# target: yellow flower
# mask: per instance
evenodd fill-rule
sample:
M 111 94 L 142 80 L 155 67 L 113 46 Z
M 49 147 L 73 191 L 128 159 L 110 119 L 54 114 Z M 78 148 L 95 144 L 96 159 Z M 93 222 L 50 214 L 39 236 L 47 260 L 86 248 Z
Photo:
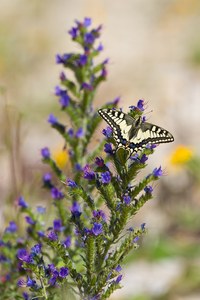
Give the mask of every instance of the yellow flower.
M 60 169 L 64 169 L 65 167 L 69 162 L 69 155 L 66 149 L 62 147 L 59 147 L 53 151 L 52 156 L 52 157 Z
M 171 155 L 170 160 L 172 165 L 183 165 L 187 163 L 193 156 L 193 152 L 191 148 L 188 147 L 183 145 L 179 145 L 174 151 Z

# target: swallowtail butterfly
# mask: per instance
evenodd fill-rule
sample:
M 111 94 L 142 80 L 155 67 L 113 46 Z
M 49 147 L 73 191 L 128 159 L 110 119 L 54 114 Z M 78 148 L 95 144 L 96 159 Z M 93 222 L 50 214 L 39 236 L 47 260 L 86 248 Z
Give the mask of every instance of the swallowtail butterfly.
M 113 131 L 113 137 L 115 140 L 117 145 L 117 149 L 123 148 L 129 151 L 131 155 L 146 148 L 147 145 L 164 143 L 173 142 L 174 139 L 171 133 L 164 129 L 156 125 L 146 122 L 142 122 L 142 118 L 141 116 L 134 118 L 129 115 L 117 110 L 111 109 L 101 109 L 98 111 L 101 116 L 109 125 Z

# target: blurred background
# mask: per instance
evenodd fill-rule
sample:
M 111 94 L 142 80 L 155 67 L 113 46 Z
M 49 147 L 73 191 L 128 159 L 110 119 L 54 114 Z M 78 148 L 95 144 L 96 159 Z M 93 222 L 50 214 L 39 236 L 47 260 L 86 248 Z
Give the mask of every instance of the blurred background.
M 55 64 L 55 54 L 74 51 L 74 46 L 67 33 L 72 26 L 75 19 L 81 20 L 85 17 L 91 17 L 95 26 L 103 23 L 102 41 L 104 48 L 102 59 L 108 57 L 110 61 L 108 79 L 97 92 L 95 105 L 99 107 L 104 103 L 112 100 L 121 95 L 120 107 L 127 112 L 129 105 L 136 105 L 138 99 L 144 99 L 147 105 L 147 117 L 148 121 L 164 127 L 174 135 L 175 143 L 159 146 L 149 161 L 149 170 L 162 165 L 165 175 L 156 186 L 154 199 L 145 205 L 130 224 L 136 226 L 145 222 L 149 230 L 148 235 L 144 237 L 139 250 L 131 254 L 127 260 L 123 275 L 123 289 L 114 293 L 111 299 L 126 300 L 148 300 L 152 299 L 181 300 L 193 300 L 200 299 L 200 142 L 200 1 L 196 0 L 94 0 L 63 0 L 51 1 L 1 0 L 0 5 L 0 226 L 2 230 L 16 213 L 13 205 L 20 194 L 25 197 L 26 201 L 45 205 L 49 196 L 42 190 L 41 177 L 46 167 L 41 163 L 40 149 L 48 145 L 55 156 L 63 146 L 57 133 L 50 129 L 47 119 L 50 111 L 59 117 L 61 113 L 53 89 L 59 82 L 60 66 Z

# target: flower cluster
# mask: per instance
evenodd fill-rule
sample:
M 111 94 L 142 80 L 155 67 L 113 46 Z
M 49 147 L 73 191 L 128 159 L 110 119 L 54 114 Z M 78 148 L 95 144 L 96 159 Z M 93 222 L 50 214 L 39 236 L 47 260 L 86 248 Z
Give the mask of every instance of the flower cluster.
M 0 263 L 5 266 L 0 285 L 0 291 L 6 295 L 12 295 L 12 299 L 33 299 L 40 298 L 49 299 L 62 298 L 62 291 L 59 287 L 66 284 L 79 294 L 81 299 L 108 299 L 112 292 L 120 287 L 122 276 L 122 269 L 121 265 L 125 256 L 132 250 L 138 248 L 138 240 L 146 231 L 145 224 L 133 229 L 125 230 L 128 221 L 152 197 L 153 189 L 152 183 L 162 176 L 162 171 L 161 167 L 155 169 L 142 179 L 138 180 L 137 175 L 139 171 L 146 167 L 148 156 L 154 152 L 154 145 L 149 146 L 141 152 L 127 159 L 124 149 L 115 150 L 115 143 L 112 137 L 112 130 L 109 126 L 103 130 L 104 139 L 96 146 L 89 145 L 95 131 L 99 125 L 101 120 L 93 106 L 93 102 L 96 91 L 101 82 L 107 78 L 107 58 L 96 65 L 95 58 L 103 51 L 103 46 L 99 39 L 102 27 L 92 28 L 91 18 L 85 18 L 82 22 L 76 21 L 74 26 L 69 31 L 72 40 L 79 45 L 80 51 L 73 53 L 56 54 L 56 63 L 62 65 L 63 69 L 59 77 L 61 83 L 55 87 L 55 94 L 61 107 L 61 111 L 68 116 L 68 125 L 61 123 L 58 118 L 51 113 L 48 118 L 49 125 L 55 129 L 63 139 L 63 157 L 68 166 L 64 169 L 58 159 L 52 155 L 50 149 L 45 146 L 41 151 L 43 163 L 47 164 L 50 170 L 42 176 L 43 186 L 48 192 L 53 204 L 53 215 L 49 218 L 44 207 L 38 206 L 35 211 L 21 195 L 17 200 L 19 212 L 25 220 L 24 224 L 25 230 L 24 234 L 19 231 L 17 222 L 11 221 L 5 230 L 4 235 L 0 242 Z M 142 116 L 144 109 L 144 100 L 139 100 L 136 106 L 131 106 L 131 115 Z M 115 108 L 119 101 L 119 97 L 103 106 L 106 108 Z M 23 287 L 27 288 L 28 292 L 23 291 Z

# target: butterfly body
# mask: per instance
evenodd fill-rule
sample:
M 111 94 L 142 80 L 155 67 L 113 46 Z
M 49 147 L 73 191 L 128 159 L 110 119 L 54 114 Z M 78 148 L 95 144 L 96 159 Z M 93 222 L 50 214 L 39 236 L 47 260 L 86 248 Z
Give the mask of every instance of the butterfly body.
M 147 145 L 155 144 L 166 143 L 174 141 L 172 134 L 168 131 L 156 125 L 146 122 L 142 122 L 141 116 L 134 118 L 129 115 L 117 110 L 111 109 L 100 109 L 99 113 L 104 120 L 109 124 L 113 131 L 113 137 L 115 140 L 117 145 L 117 149 L 122 148 L 129 150 L 131 155 L 132 154 L 142 150 L 146 148 Z

